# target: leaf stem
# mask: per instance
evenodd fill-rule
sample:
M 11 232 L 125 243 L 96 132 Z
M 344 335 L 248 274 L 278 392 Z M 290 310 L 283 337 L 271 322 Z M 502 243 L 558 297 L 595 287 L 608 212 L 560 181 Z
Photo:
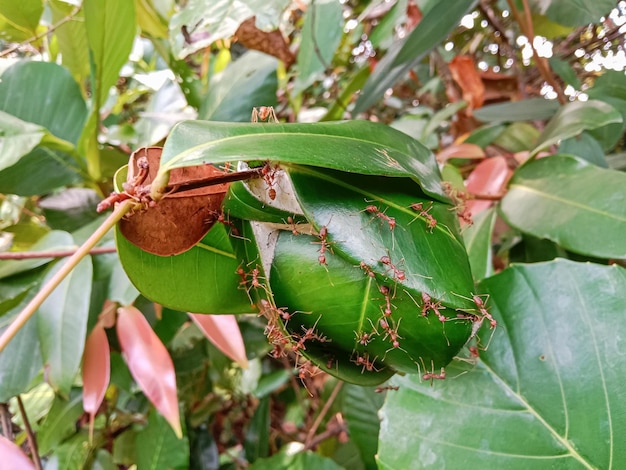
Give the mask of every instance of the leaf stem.
M 7 345 L 37 310 L 43 302 L 72 270 L 106 234 L 121 218 L 137 204 L 134 200 L 127 200 L 117 206 L 113 212 L 87 240 L 75 252 L 31 300 L 4 332 L 0 338 L 0 353 Z
M 344 381 L 338 381 L 331 393 L 331 394 L 324 405 L 307 434 L 305 442 L 305 447 L 310 448 L 310 445 L 314 437 L 316 432 L 325 416 L 331 407 L 335 400 L 343 385 Z

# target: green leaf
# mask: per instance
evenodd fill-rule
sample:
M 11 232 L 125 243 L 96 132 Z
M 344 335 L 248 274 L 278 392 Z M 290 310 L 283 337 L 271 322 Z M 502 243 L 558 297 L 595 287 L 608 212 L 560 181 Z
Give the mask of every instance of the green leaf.
M 498 324 L 488 350 L 480 352 L 480 359 L 476 366 L 459 362 L 457 367 L 448 369 L 448 377 L 460 376 L 432 385 L 413 376 L 395 380 L 401 390 L 389 394 L 383 408 L 379 452 L 379 468 L 504 468 L 508 469 L 571 468 L 622 468 L 626 463 L 626 450 L 619 439 L 626 431 L 626 403 L 623 399 L 623 378 L 626 373 L 626 362 L 622 361 L 621 340 L 626 336 L 625 307 L 626 272 L 622 268 L 559 260 L 547 263 L 514 266 L 483 282 L 482 288 L 491 294 L 489 304 Z
M 40 126 L 29 123 L 16 118 L 10 114 L 0 111 L 0 171 L 17 163 L 22 157 L 30 152 L 39 144 L 46 134 L 46 130 Z
M 223 203 L 223 210 L 229 217 L 233 217 L 250 220 L 283 224 L 287 223 L 287 218 L 291 216 L 298 221 L 302 221 L 290 213 L 268 205 L 254 196 L 243 182 L 235 182 L 230 184 L 229 189 Z
M 352 439 L 358 448 L 362 460 L 366 469 L 376 469 L 375 453 L 377 452 L 380 423 L 378 416 L 378 412 L 384 401 L 384 395 L 375 392 L 374 388 L 368 388 L 350 384 L 344 384 L 342 392 L 342 408 L 343 416 L 347 423 L 348 431 Z
M 307 342 L 305 352 L 319 367 L 344 380 L 365 385 L 372 385 L 384 381 L 389 368 L 415 374 L 421 361 L 445 365 L 466 341 L 471 328 L 467 321 L 446 322 L 445 327 L 434 315 L 430 318 L 422 315 L 422 293 L 426 292 L 452 309 L 471 308 L 472 304 L 454 294 L 470 295 L 473 284 L 464 248 L 459 236 L 456 218 L 449 205 L 434 202 L 429 214 L 438 221 L 431 234 L 425 223 L 410 206 L 420 202 L 426 207 L 429 202 L 421 198 L 418 187 L 409 179 L 397 179 L 391 187 L 387 179 L 353 175 L 308 167 L 300 167 L 289 170 L 298 199 L 308 219 L 318 231 L 326 227 L 324 265 L 319 262 L 321 238 L 284 232 L 278 238 L 270 280 L 277 306 L 305 314 L 298 314 L 289 320 L 288 329 L 295 334 L 311 327 L 331 339 L 330 343 Z M 380 323 L 385 307 L 391 310 L 389 321 L 402 339 L 397 348 L 392 347 L 391 335 Z M 375 205 L 378 212 L 395 221 L 392 231 L 387 220 L 365 210 L 368 205 Z M 375 362 L 373 369 L 357 363 L 358 357 L 366 357 Z M 358 339 L 363 333 L 372 334 L 373 339 L 364 344 Z M 389 257 L 395 268 L 383 263 L 383 257 Z M 388 297 L 380 290 L 382 286 L 389 290 Z
M 563 79 L 565 83 L 570 85 L 577 90 L 581 88 L 581 82 L 576 73 L 570 64 L 566 61 L 559 58 L 559 57 L 554 56 L 549 59 L 549 64 L 552 69 Z M 537 32 L 535 28 L 535 34 L 542 34 Z
M 55 469 L 86 468 L 90 455 L 90 445 L 88 433 L 86 431 L 82 431 L 73 436 L 54 449 L 54 453 L 46 464 L 46 468 Z
M 493 140 L 492 144 L 499 146 L 512 153 L 531 150 L 535 144 L 539 136 L 539 132 L 535 126 L 524 122 L 516 122 L 507 126 L 505 130 L 498 135 L 496 139 Z
M 298 72 L 293 87 L 293 93 L 297 96 L 317 80 L 324 76 L 324 71 L 330 67 L 335 52 L 341 39 L 343 31 L 343 16 L 342 5 L 334 0 L 316 0 L 307 8 L 301 33 L 301 43 L 298 52 L 296 64 Z
M 364 111 L 377 102 L 384 94 L 386 90 L 390 88 L 405 74 L 416 65 L 434 48 L 441 43 L 458 24 L 462 17 L 475 6 L 477 0 L 439 0 L 424 16 L 415 28 L 404 41 L 400 41 L 394 44 L 385 55 L 365 84 L 352 112 L 353 116 Z
M 136 32 L 135 13 L 134 2 L 126 0 L 85 0 L 83 5 L 88 42 L 95 70 L 93 78 L 94 82 L 94 103 L 93 110 L 97 111 L 105 103 L 110 87 L 116 83 L 120 69 L 128 59 Z
M 38 321 L 38 328 L 42 353 L 47 371 L 47 380 L 54 388 L 62 393 L 68 393 L 80 366 L 86 336 L 92 281 L 92 265 L 90 257 L 84 257 L 71 272 L 42 304 L 37 313 Z M 62 267 L 65 260 L 57 263 L 44 279 L 44 283 Z
M 258 460 L 247 469 L 252 470 L 309 470 L 313 469 L 318 470 L 344 470 L 343 467 L 338 466 L 334 461 L 330 459 L 309 451 L 293 453 L 284 450 L 268 458 Z
M 346 104 L 350 102 L 352 96 L 361 89 L 364 85 L 371 72 L 369 66 L 363 66 L 349 78 L 349 82 L 345 86 L 337 98 L 324 117 L 319 122 L 340 120 L 343 119 L 346 112 Z
M 253 462 L 260 458 L 268 457 L 269 453 L 270 425 L 270 407 L 271 401 L 269 396 L 264 396 L 260 401 L 248 426 L 245 436 L 244 445 L 246 460 L 249 462 Z
M 42 0 L 24 0 L 14 2 L 12 1 L 0 2 L 0 15 L 4 16 L 13 27 L 22 31 L 32 36 L 36 35 L 37 27 L 43 11 L 43 4 Z
M 616 5 L 614 0 L 578 0 L 574 3 L 569 0 L 535 0 L 541 13 L 546 15 L 549 19 L 557 23 L 568 26 L 585 26 L 591 23 L 596 23 L 600 21 L 601 17 L 608 15 Z
M 277 78 L 276 71 L 278 64 L 277 59 L 261 52 L 253 51 L 248 51 L 237 60 L 229 65 L 224 71 L 212 78 L 208 93 L 204 97 L 198 115 L 198 119 L 218 121 L 241 122 L 249 122 L 251 117 L 252 105 L 276 106 Z
M 84 84 L 90 73 L 89 60 L 89 49 L 87 41 L 87 34 L 84 17 L 84 13 L 82 9 L 78 13 L 55 29 L 54 33 L 57 38 L 62 65 L 68 69 L 78 84 Z M 49 3 L 52 14 L 53 23 L 58 23 L 72 14 L 75 6 L 62 0 L 51 0 Z
M 490 105 L 474 110 L 474 116 L 481 121 L 486 122 L 510 122 L 523 121 L 542 120 L 550 118 L 559 110 L 560 106 L 557 101 L 540 98 L 532 98 L 514 102 L 502 103 Z
M 31 272 L 20 276 L 14 276 L 4 280 L 0 280 L 0 317 L 21 303 L 32 287 L 33 287 L 38 283 L 39 273 L 35 272 Z
M 562 141 L 558 149 L 558 153 L 563 154 L 568 154 L 576 156 L 596 165 L 604 168 L 608 167 L 603 149 L 596 139 L 588 133 L 584 131 L 579 135 Z
M 83 413 L 82 402 L 82 396 L 76 389 L 71 395 L 69 400 L 56 396 L 51 408 L 40 427 L 37 435 L 39 452 L 44 455 L 56 449 L 62 441 L 76 432 L 76 422 Z
M 47 251 L 69 249 L 75 248 L 74 240 L 72 239 L 71 235 L 66 232 L 54 230 L 48 233 L 37 242 L 30 247 L 30 251 Z M 27 271 L 48 263 L 54 258 L 35 258 L 33 259 L 0 261 L 0 279 L 19 273 Z
M 176 468 L 184 468 L 188 465 L 189 459 L 189 447 L 187 438 L 178 439 L 167 421 L 158 413 L 153 408 L 148 417 L 148 425 L 136 435 L 136 445 L 137 459 L 136 463 L 138 468 L 148 468 L 156 470 L 166 470 Z
M 479 280 L 483 279 L 492 275 L 493 273 L 491 240 L 496 218 L 496 213 L 494 209 L 489 209 L 478 214 L 473 218 L 474 224 L 464 229 L 463 236 L 464 242 L 466 247 L 474 279 Z
M 135 5 L 137 17 L 137 22 L 143 33 L 152 38 L 164 39 L 168 38 L 168 21 L 164 19 L 152 0 L 135 0 Z
M 58 188 L 76 183 L 83 182 L 86 178 L 81 168 L 77 166 L 75 159 L 70 155 L 64 152 L 44 147 L 37 147 L 23 156 L 13 165 L 0 171 L 0 192 L 7 194 L 14 194 L 23 196 L 42 195 L 49 193 Z
M 44 62 L 20 61 L 12 66 L 3 73 L 0 85 L 0 109 L 21 119 L 44 127 L 59 138 L 75 144 L 79 137 L 87 116 L 87 109 L 79 87 L 68 70 L 54 63 Z
M 42 367 L 42 361 L 37 332 L 37 322 L 36 318 L 31 318 L 26 323 L 17 333 L 0 354 L 0 402 L 6 402 L 12 397 L 25 392 Z M 4 331 L 36 293 L 32 292 L 28 295 L 10 312 L 0 318 L 0 333 Z
M 138 290 L 151 300 L 176 310 L 198 313 L 249 313 L 252 309 L 245 290 L 239 289 L 241 280 L 236 271 L 242 262 L 234 253 L 231 241 L 224 226 L 218 223 L 214 226 L 200 243 L 182 254 L 168 257 L 161 257 L 145 252 L 132 244 L 116 230 L 116 242 L 121 263 L 128 276 Z M 184 273 L 194 273 L 192 278 Z
M 540 136 L 532 155 L 535 155 L 542 150 L 560 141 L 577 135 L 585 130 L 596 129 L 614 123 L 622 123 L 622 117 L 620 113 L 611 106 L 601 101 L 594 100 L 590 100 L 585 102 L 579 101 L 569 103 L 560 108 L 556 114 L 549 122 Z
M 288 3 L 287 0 L 224 0 L 217 2 L 206 2 L 202 0 L 191 0 L 177 13 L 173 15 L 169 23 L 170 39 L 174 56 L 179 59 L 184 58 L 190 54 L 206 47 L 216 41 L 232 37 L 241 23 L 251 17 L 256 17 L 255 23 L 258 28 L 265 31 L 278 28 L 281 16 Z M 191 35 L 196 34 L 198 38 L 188 43 L 181 34 L 181 29 L 184 25 Z
M 354 121 L 307 124 L 254 124 L 184 121 L 175 126 L 165 144 L 161 158 L 160 176 L 175 167 L 199 165 L 209 161 L 215 164 L 236 160 L 253 161 L 266 159 L 288 163 L 298 163 L 335 169 L 348 172 L 389 176 L 413 176 L 427 193 L 443 201 L 448 200 L 441 188 L 438 168 L 432 154 L 418 142 L 403 133 L 382 125 L 366 121 Z
M 501 202 L 500 213 L 511 226 L 540 238 L 547 238 L 574 252 L 602 258 L 626 258 L 626 238 L 622 236 L 626 231 L 626 205 L 616 203 L 616 195 L 621 194 L 626 186 L 626 176 L 621 172 L 599 168 L 575 157 L 565 156 L 552 156 L 531 162 L 516 171 L 509 185 L 509 190 Z

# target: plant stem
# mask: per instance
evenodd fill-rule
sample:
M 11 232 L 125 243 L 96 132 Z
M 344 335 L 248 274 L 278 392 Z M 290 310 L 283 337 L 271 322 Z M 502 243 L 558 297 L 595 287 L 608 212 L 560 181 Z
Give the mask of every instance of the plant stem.
M 127 200 L 117 206 L 113 212 L 85 242 L 65 263 L 49 280 L 18 315 L 16 319 L 9 326 L 0 337 L 0 352 L 4 349 L 11 340 L 32 316 L 46 299 L 71 271 L 90 251 L 123 216 L 137 204 L 134 200 Z
M 331 394 L 321 410 L 307 434 L 305 442 L 305 446 L 310 448 L 310 444 L 314 437 L 316 432 L 320 425 L 323 419 L 332 405 L 338 394 L 341 389 L 344 382 L 338 381 L 331 393 Z
M 31 427 L 22 401 L 20 395 L 16 396 L 18 406 L 26 432 L 29 445 L 31 452 L 32 457 L 36 470 L 42 470 L 41 461 L 38 452 L 36 438 Z
M 0 260 L 19 260 L 28 259 L 51 258 L 57 258 L 68 257 L 74 254 L 77 250 L 57 250 L 55 251 L 46 251 L 24 252 L 10 252 L 0 253 Z M 114 253 L 117 251 L 116 247 L 110 246 L 112 247 L 101 247 L 95 248 L 89 251 L 88 255 L 94 255 Z

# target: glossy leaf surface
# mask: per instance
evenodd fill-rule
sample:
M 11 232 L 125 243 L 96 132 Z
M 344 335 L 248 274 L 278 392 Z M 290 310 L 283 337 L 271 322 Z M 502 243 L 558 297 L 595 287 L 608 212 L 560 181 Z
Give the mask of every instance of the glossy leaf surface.
M 184 121 L 173 129 L 164 147 L 161 159 L 161 174 L 178 167 L 199 165 L 209 162 L 215 164 L 240 160 L 246 161 L 267 160 L 311 165 L 355 173 L 414 177 L 426 192 L 443 201 L 447 200 L 441 188 L 437 166 L 430 152 L 418 142 L 401 132 L 393 130 L 386 126 L 365 121 L 354 121 L 308 124 L 249 124 Z
M 16 163 L 22 156 L 27 154 L 35 148 L 39 144 L 46 134 L 46 130 L 38 125 L 23 121 L 4 111 L 0 111 L 0 128 L 2 131 L 2 136 L 0 139 L 0 143 L 2 151 L 2 157 L 0 160 L 0 170 L 10 167 Z
M 611 9 L 615 8 L 615 2 L 611 0 L 577 0 L 574 4 L 568 0 L 542 0 L 533 2 L 538 4 L 540 13 L 544 14 L 553 21 L 560 24 L 571 26 L 584 26 L 592 22 L 598 21 L 601 17 L 609 14 Z
M 67 394 L 78 372 L 84 350 L 92 284 L 92 259 L 88 256 L 81 260 L 71 272 L 42 304 L 37 313 L 37 321 L 42 353 L 49 383 L 57 390 Z M 58 263 L 45 277 L 44 283 L 61 268 L 65 260 Z
M 483 279 L 493 274 L 493 268 L 492 261 L 493 257 L 491 245 L 493 229 L 496 221 L 496 212 L 493 208 L 482 212 L 473 218 L 473 225 L 466 227 L 463 232 L 463 236 L 469 259 L 474 279 L 479 280 Z
M 235 316 L 231 315 L 217 315 L 195 314 L 189 313 L 190 317 L 206 337 L 219 349 L 227 356 L 244 368 L 248 368 L 248 362 L 242 336 Z
M 4 72 L 0 84 L 0 110 L 7 112 L 25 121 L 43 126 L 56 136 L 69 142 L 76 143 L 87 116 L 87 108 L 79 87 L 69 72 L 64 68 L 54 63 L 27 61 L 23 61 L 15 64 Z
M 453 309 L 472 308 L 459 294 L 467 296 L 473 287 L 465 250 L 458 236 L 456 217 L 446 204 L 434 203 L 429 213 L 438 221 L 432 233 L 410 205 L 422 202 L 426 208 L 429 201 L 419 198 L 419 188 L 409 179 L 397 180 L 391 189 L 387 179 L 353 175 L 298 166 L 289 172 L 299 200 L 308 218 L 319 232 L 326 226 L 324 265 L 319 259 L 322 242 L 320 238 L 283 232 L 279 237 L 270 279 L 277 307 L 299 312 L 289 320 L 288 330 L 301 335 L 303 329 L 313 328 L 333 340 L 329 343 L 306 342 L 307 352 L 321 368 L 345 380 L 365 385 L 383 382 L 386 369 L 415 373 L 422 361 L 445 365 L 465 342 L 471 329 L 470 321 L 457 320 Z M 443 324 L 437 317 L 422 315 L 423 291 L 450 308 L 442 314 L 455 318 Z M 364 209 L 374 205 L 381 217 Z M 371 339 L 363 343 L 359 341 L 363 334 L 371 334 Z M 397 348 L 393 346 L 395 332 L 401 339 Z M 394 218 L 393 231 L 384 217 Z M 358 361 L 359 357 L 368 359 L 370 365 Z M 384 328 L 382 320 L 391 325 Z M 382 313 L 390 309 L 390 315 Z
M 483 107 L 474 111 L 474 116 L 481 121 L 486 122 L 511 122 L 520 121 L 541 120 L 550 118 L 558 111 L 559 107 L 558 102 L 544 99 L 545 98 L 531 98 L 525 100 L 494 104 Z
M 225 227 L 221 224 L 215 224 L 204 239 L 192 249 L 179 255 L 163 257 L 145 252 L 131 243 L 116 230 L 116 242 L 121 263 L 128 276 L 138 290 L 149 299 L 176 310 L 206 313 L 247 313 L 251 311 L 250 303 L 245 291 L 238 288 L 241 280 L 235 272 L 242 262 L 234 253 L 231 240 Z M 195 273 L 191 279 L 182 273 Z
M 622 115 L 614 108 L 606 103 L 596 100 L 590 100 L 585 102 L 579 101 L 569 103 L 560 108 L 559 110 L 549 122 L 540 136 L 533 153 L 533 155 L 553 144 L 557 143 L 561 140 L 575 136 L 585 130 L 595 129 L 615 123 L 622 123 Z
M 204 98 L 198 114 L 198 119 L 217 121 L 242 122 L 249 122 L 251 115 L 251 105 L 276 106 L 277 72 L 278 62 L 275 58 L 257 51 L 248 51 L 211 80 L 211 86 Z
M 146 427 L 136 434 L 136 439 L 137 459 L 136 463 L 138 468 L 148 468 L 156 470 L 164 470 L 176 468 L 186 468 L 189 461 L 189 444 L 186 437 L 182 439 L 176 435 L 165 419 L 157 413 L 153 411 L 148 415 L 148 423 Z
M 95 83 L 94 88 L 95 103 L 97 107 L 102 106 L 105 102 L 111 87 L 117 81 L 120 69 L 128 58 L 136 32 L 134 2 L 123 0 L 85 0 L 83 6 L 88 43 L 95 70 L 93 78 Z
M 293 87 L 293 91 L 296 96 L 301 93 L 316 80 L 323 77 L 324 72 L 332 62 L 333 56 L 341 40 L 343 25 L 342 9 L 341 4 L 333 0 L 322 0 L 312 3 L 306 10 L 301 36 L 301 42 L 298 52 L 296 64 L 298 71 Z
M 557 155 L 534 161 L 518 169 L 510 183 L 509 190 L 501 202 L 500 212 L 508 223 L 522 231 L 540 238 L 547 238 L 574 252 L 604 258 L 622 258 L 626 256 L 626 239 L 623 235 L 626 231 L 626 206 L 622 203 L 626 178 L 622 172 L 603 169 L 574 157 Z
M 110 353 L 108 340 L 103 326 L 99 322 L 93 329 L 86 340 L 83 362 L 83 409 L 93 417 L 97 412 L 104 398 L 105 392 L 108 386 L 110 378 Z
M 133 376 L 147 397 L 155 407 L 168 422 L 178 438 L 182 437 L 182 432 L 179 414 L 175 372 L 172 360 L 166 348 L 153 331 L 142 313 L 134 307 L 123 307 L 118 310 L 117 333 L 125 360 Z
M 434 385 L 419 382 L 417 377 L 396 380 L 401 389 L 389 396 L 383 410 L 379 459 L 382 468 L 455 468 L 459 467 L 538 468 L 621 468 L 626 461 L 626 450 L 620 443 L 626 424 L 621 418 L 626 411 L 622 390 L 626 364 L 621 358 L 621 344 L 626 328 L 622 313 L 626 307 L 623 295 L 626 284 L 626 271 L 616 266 L 608 267 L 561 260 L 534 265 L 517 265 L 483 282 L 481 287 L 491 294 L 489 305 L 499 323 L 488 350 L 480 352 L 481 358 L 476 367 L 463 362 L 448 370 L 450 377 L 459 376 Z

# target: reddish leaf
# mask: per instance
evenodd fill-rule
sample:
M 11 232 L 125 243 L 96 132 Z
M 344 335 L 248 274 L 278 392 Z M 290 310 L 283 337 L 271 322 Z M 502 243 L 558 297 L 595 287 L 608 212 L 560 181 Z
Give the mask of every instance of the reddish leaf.
M 453 158 L 480 159 L 485 158 L 485 153 L 478 145 L 467 143 L 450 145 L 436 155 L 437 161 L 444 164 L 448 159 Z
M 466 188 L 471 194 L 497 196 L 502 194 L 506 185 L 513 172 L 509 169 L 505 158 L 501 156 L 496 156 L 485 160 L 478 164 L 466 180 Z M 467 201 L 467 208 L 472 215 L 474 215 L 490 207 L 495 201 L 489 200 L 474 199 Z
M 26 456 L 18 446 L 6 438 L 0 435 L 0 454 L 2 461 L 2 469 L 13 469 L 26 470 L 35 469 L 33 462 Z
M 286 69 L 289 69 L 295 61 L 295 57 L 283 35 L 278 29 L 268 32 L 262 31 L 256 27 L 256 17 L 251 17 L 240 24 L 235 34 L 239 42 L 247 48 L 257 50 L 276 57 L 284 62 Z
M 248 364 L 243 339 L 240 332 L 235 315 L 219 315 L 197 314 L 188 313 L 190 317 L 203 333 L 217 348 L 243 368 L 247 368 Z
M 95 416 L 104 398 L 105 392 L 108 386 L 110 378 L 110 352 L 108 340 L 103 326 L 99 322 L 93 329 L 86 341 L 83 359 L 83 367 L 82 371 L 83 379 L 83 410 L 90 415 L 91 419 Z
M 132 375 L 143 391 L 146 396 L 169 423 L 178 437 L 182 437 L 177 395 L 175 371 L 172 361 L 165 347 L 154 332 L 141 312 L 133 306 L 118 308 L 117 332 L 124 357 Z
M 468 115 L 471 116 L 471 110 L 479 108 L 483 105 L 485 92 L 485 88 L 480 76 L 477 71 L 472 56 L 456 56 L 448 65 L 454 81 L 461 87 L 463 99 L 468 102 Z

